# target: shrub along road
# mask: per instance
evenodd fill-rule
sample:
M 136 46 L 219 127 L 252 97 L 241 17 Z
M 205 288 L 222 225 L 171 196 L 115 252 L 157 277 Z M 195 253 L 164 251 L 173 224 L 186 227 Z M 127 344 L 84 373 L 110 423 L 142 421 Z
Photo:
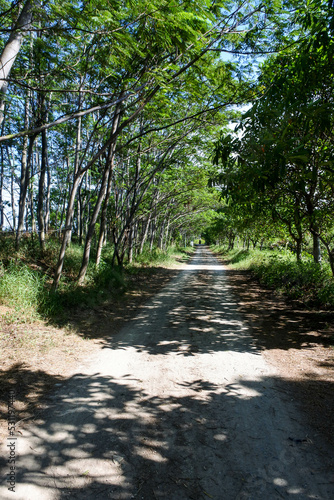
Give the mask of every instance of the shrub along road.
M 15 495 L 7 489 L 6 474 L 10 472 L 8 461 L 8 439 L 3 446 L 1 498 L 13 498 L 25 500 L 74 498 L 151 499 L 167 498 L 178 499 L 316 499 L 334 499 L 333 449 L 307 422 L 289 396 L 289 379 L 283 379 L 272 365 L 268 363 L 250 333 L 250 328 L 240 315 L 238 304 L 227 280 L 224 268 L 206 248 L 199 247 L 191 263 L 158 294 L 148 301 L 137 316 L 128 322 L 126 327 L 50 396 L 47 407 L 32 424 L 16 435 Z

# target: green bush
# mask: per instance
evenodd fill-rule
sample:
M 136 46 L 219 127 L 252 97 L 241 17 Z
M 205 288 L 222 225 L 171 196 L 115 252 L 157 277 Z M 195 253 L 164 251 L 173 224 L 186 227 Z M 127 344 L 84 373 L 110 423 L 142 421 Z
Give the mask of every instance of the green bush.
M 223 258 L 235 269 L 248 269 L 252 271 L 255 276 L 259 278 L 260 282 L 275 289 L 289 298 L 303 301 L 308 306 L 334 308 L 334 280 L 328 263 L 316 264 L 310 258 L 297 262 L 294 254 L 287 250 L 278 252 L 271 250 L 252 250 L 236 249 L 228 252 L 222 248 L 214 247 L 213 251 L 222 254 Z
M 295 299 L 300 299 L 309 305 L 326 306 L 334 307 L 334 281 L 328 265 L 324 264 L 321 266 L 310 260 L 307 261 L 297 262 L 286 257 L 280 258 L 274 255 L 269 261 L 265 261 L 257 266 L 251 266 L 251 268 L 264 284 L 271 286 L 278 289 L 289 297 Z
M 167 263 L 171 259 L 170 254 L 170 250 L 165 251 L 159 249 L 155 247 L 151 250 L 148 248 L 144 248 L 143 252 L 139 255 L 135 257 L 134 262 L 139 265 L 148 266 L 156 264 L 160 264 Z
M 111 267 L 111 264 L 102 261 L 99 267 L 95 269 L 92 275 L 92 279 L 96 288 L 107 289 L 115 288 L 120 289 L 126 289 L 126 284 L 124 279 L 124 275 L 121 270 L 117 267 Z

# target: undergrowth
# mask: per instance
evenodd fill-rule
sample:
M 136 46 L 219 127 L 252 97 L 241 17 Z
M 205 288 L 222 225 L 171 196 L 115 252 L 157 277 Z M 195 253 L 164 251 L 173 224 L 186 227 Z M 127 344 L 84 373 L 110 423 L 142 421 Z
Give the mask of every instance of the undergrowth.
M 46 286 L 46 276 L 39 271 L 31 269 L 28 265 L 20 263 L 16 264 L 13 260 L 6 269 L 1 264 L 0 275 L 0 301 L 11 308 L 11 312 L 7 314 L 8 320 L 22 322 L 29 322 L 37 319 L 41 317 L 46 317 L 55 314 L 59 309 L 56 298 L 50 294 Z
M 303 260 L 297 262 L 294 254 L 288 251 L 254 250 L 237 249 L 230 251 L 220 247 L 213 247 L 213 251 L 220 254 L 234 269 L 249 269 L 262 283 L 275 289 L 286 297 L 299 300 L 309 307 L 321 307 L 330 309 L 334 309 L 334 279 L 331 272 L 329 264 L 325 263 L 319 264 L 315 263 L 305 256 Z
M 56 320 L 65 319 L 69 309 L 80 305 L 90 308 L 111 298 L 121 298 L 123 293 L 131 286 L 129 277 L 139 273 L 142 268 L 151 268 L 171 265 L 177 261 L 187 260 L 193 251 L 193 248 L 185 248 L 171 247 L 165 251 L 155 248 L 150 252 L 148 248 L 130 264 L 125 264 L 122 269 L 116 266 L 112 267 L 112 247 L 105 247 L 103 254 L 103 259 L 97 268 L 94 263 L 94 252 L 92 254 L 84 285 L 79 287 L 76 280 L 81 264 L 83 248 L 74 242 L 68 247 L 65 258 L 63 275 L 57 293 L 50 293 L 53 270 L 57 260 L 60 243 L 56 240 L 49 240 L 45 251 L 42 255 L 37 241 L 30 238 L 22 238 L 20 250 L 16 253 L 14 239 L 4 238 L 0 241 L 0 303 L 10 308 L 5 318 L 8 323 L 17 322 L 31 322 L 40 318 Z
M 141 265 L 153 267 L 159 265 L 170 265 L 180 260 L 185 261 L 189 259 L 191 255 L 194 251 L 193 247 L 186 247 L 172 246 L 165 250 L 161 250 L 158 248 L 154 248 L 150 251 L 147 247 L 142 253 L 143 254 L 137 256 L 134 261 L 134 264 L 141 266 Z

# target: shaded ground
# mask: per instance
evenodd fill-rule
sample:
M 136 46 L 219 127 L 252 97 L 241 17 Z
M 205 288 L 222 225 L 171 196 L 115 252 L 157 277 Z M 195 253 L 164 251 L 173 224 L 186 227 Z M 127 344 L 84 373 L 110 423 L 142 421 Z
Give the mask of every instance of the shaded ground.
M 260 300 L 247 276 L 228 271 L 229 281 L 221 267 L 204 249 L 200 249 L 192 264 L 157 295 L 139 309 L 137 317 L 128 319 L 126 328 L 117 333 L 111 328 L 109 341 L 103 335 L 111 325 L 108 309 L 100 310 L 91 321 L 82 313 L 80 333 L 91 337 L 102 338 L 102 350 L 95 349 L 91 362 L 82 363 L 46 402 L 46 409 L 40 411 L 32 425 L 18 425 L 20 450 L 17 499 L 109 498 L 238 499 L 329 499 L 334 497 L 333 448 L 324 442 L 316 427 L 309 427 L 304 413 L 299 413 L 291 399 L 291 394 L 304 394 L 322 375 L 293 375 L 289 366 L 299 363 L 306 352 L 318 355 L 322 348 L 326 367 L 319 367 L 330 374 L 332 349 L 327 346 L 325 337 L 313 323 L 293 323 L 286 332 L 284 325 L 296 320 L 296 316 L 268 292 L 259 289 Z M 286 340 L 278 345 L 273 340 L 283 330 L 286 334 Z M 267 364 L 265 358 L 279 365 L 279 369 Z M 305 357 L 313 371 L 315 360 Z M 241 281 L 246 280 L 247 294 Z M 256 334 L 258 338 L 255 342 L 250 333 Z M 330 388 L 331 378 L 324 381 Z M 326 336 L 330 333 L 325 324 Z M 320 345 L 315 346 L 314 336 Z
M 36 417 L 43 406 L 43 399 L 53 388 L 74 374 L 82 361 L 92 356 L 112 336 L 117 335 L 126 322 L 135 315 L 143 304 L 163 287 L 167 282 L 178 274 L 177 268 L 146 268 L 128 278 L 128 291 L 113 296 L 111 301 L 90 309 L 74 308 L 65 327 L 58 327 L 41 321 L 30 324 L 11 322 L 11 309 L 0 305 L 0 442 L 7 436 L 7 414 L 8 396 L 10 389 L 15 387 L 17 417 L 18 421 L 28 421 Z
M 238 299 L 239 310 L 250 328 L 258 346 L 263 352 L 266 358 L 270 363 L 274 364 L 283 378 L 290 381 L 289 387 L 290 395 L 297 403 L 301 405 L 310 422 L 321 433 L 334 444 L 334 314 L 327 311 L 307 310 L 298 303 L 288 303 L 272 291 L 260 285 L 249 271 L 227 269 L 227 276 Z

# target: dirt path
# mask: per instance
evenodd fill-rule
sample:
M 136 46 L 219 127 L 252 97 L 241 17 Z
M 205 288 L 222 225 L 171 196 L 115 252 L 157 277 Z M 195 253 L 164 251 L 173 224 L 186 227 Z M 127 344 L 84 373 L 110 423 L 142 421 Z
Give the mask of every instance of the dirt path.
M 156 296 L 148 302 L 137 317 L 93 359 L 81 367 L 80 371 L 54 393 L 45 412 L 13 441 L 6 440 L 1 454 L 7 459 L 12 448 L 16 454 L 15 495 L 9 490 L 5 479 L 0 486 L 0 497 L 18 500 L 94 499 L 225 499 L 334 499 L 333 451 L 307 425 L 282 387 L 282 381 L 272 366 L 268 365 L 239 315 L 238 306 L 227 282 L 223 266 L 204 248 L 199 248 L 192 262 Z M 2 478 L 9 472 L 9 463 L 3 463 Z

